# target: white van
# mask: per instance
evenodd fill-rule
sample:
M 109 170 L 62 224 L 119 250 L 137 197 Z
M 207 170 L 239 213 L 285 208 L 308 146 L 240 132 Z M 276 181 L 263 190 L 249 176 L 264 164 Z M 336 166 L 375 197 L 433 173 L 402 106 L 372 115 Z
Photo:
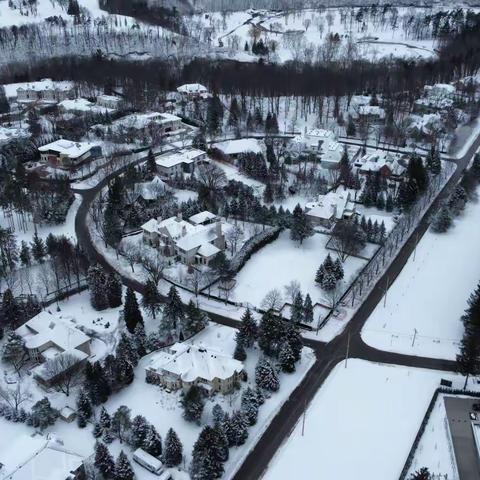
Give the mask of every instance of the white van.
M 139 447 L 133 454 L 133 460 L 139 464 L 143 467 L 156 475 L 160 475 L 164 471 L 164 467 L 162 462 Z

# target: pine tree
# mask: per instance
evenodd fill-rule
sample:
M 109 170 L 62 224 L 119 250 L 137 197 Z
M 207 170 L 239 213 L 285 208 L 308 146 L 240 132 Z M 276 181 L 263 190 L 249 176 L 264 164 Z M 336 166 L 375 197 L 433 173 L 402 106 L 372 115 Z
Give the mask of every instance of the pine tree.
M 412 474 L 409 480 L 432 480 L 432 476 L 429 471 L 427 467 L 422 467 L 421 469 Z
M 116 205 L 108 202 L 104 212 L 102 229 L 104 236 L 105 246 L 109 245 L 117 248 L 119 243 L 122 238 L 122 233 L 123 229 L 120 223 L 119 217 Z
M 108 303 L 105 286 L 106 282 L 106 277 L 102 269 L 98 266 L 91 266 L 88 270 L 87 280 L 88 282 L 90 294 L 90 300 L 92 307 L 96 310 L 100 311 L 108 308 Z
M 311 222 L 299 204 L 293 210 L 292 218 L 290 236 L 293 241 L 299 241 L 301 245 L 305 239 L 313 235 L 314 231 Z
M 114 480 L 134 480 L 135 476 L 133 470 L 129 461 L 126 455 L 122 449 L 119 455 L 115 464 L 115 469 Z
M 334 263 L 332 268 L 332 272 L 338 282 L 344 278 L 344 271 L 342 263 L 339 258 L 337 258 Z
M 171 286 L 166 300 L 161 323 L 161 331 L 166 333 L 171 332 L 177 328 L 177 326 L 182 320 L 184 316 L 183 305 L 177 290 L 174 286 Z
M 92 406 L 88 397 L 85 391 L 84 390 L 80 390 L 78 395 L 76 405 L 77 403 L 77 412 L 78 414 L 83 416 L 84 419 L 90 419 L 92 415 Z
M 297 324 L 288 323 L 281 339 L 283 343 L 287 342 L 290 346 L 296 362 L 301 358 L 301 354 L 303 347 L 303 342 L 301 334 L 300 329 Z
M 147 160 L 146 164 L 148 172 L 152 175 L 155 175 L 157 172 L 157 168 L 154 154 L 152 150 L 153 149 L 150 149 L 147 156 Z
M 305 299 L 303 307 L 304 316 L 303 319 L 304 323 L 311 324 L 313 321 L 314 317 L 314 313 L 312 301 L 310 296 L 307 292 Z
M 258 345 L 265 354 L 269 356 L 276 356 L 283 338 L 285 327 L 282 321 L 268 312 L 263 315 L 259 326 Z
M 10 113 L 10 106 L 8 100 L 6 96 L 5 89 L 3 85 L 0 85 L 0 114 Z
M 133 342 L 137 352 L 138 357 L 142 357 L 146 354 L 147 350 L 147 338 L 144 327 L 143 323 L 138 323 L 135 328 L 133 338 Z
M 20 259 L 22 265 L 27 267 L 30 266 L 31 262 L 31 255 L 29 245 L 24 241 L 21 242 Z
M 254 318 L 249 307 L 247 309 L 243 315 L 241 319 L 241 323 L 240 330 L 242 337 L 244 347 L 248 348 L 252 347 L 254 343 L 258 336 L 258 328 Z
M 464 389 L 466 389 L 469 377 L 478 375 L 480 372 L 480 346 L 476 337 L 466 330 L 462 339 L 459 354 L 457 354 L 456 361 L 459 373 L 465 376 L 465 380 Z
M 87 421 L 84 416 L 80 413 L 78 413 L 77 416 L 77 426 L 81 429 L 86 428 L 87 424 Z
M 234 359 L 241 361 L 245 361 L 247 357 L 244 346 L 244 341 L 242 335 L 240 331 L 237 331 L 236 336 L 236 346 L 234 352 L 234 356 L 233 354 Z
M 356 134 L 356 128 L 355 123 L 351 115 L 349 115 L 348 118 L 346 133 L 348 137 L 354 137 Z
M 149 311 L 150 315 L 155 319 L 156 318 L 156 314 L 160 309 L 162 299 L 159 292 L 154 280 L 148 279 L 145 285 L 144 292 L 142 298 L 142 307 Z
M 183 396 L 181 402 L 183 409 L 183 417 L 186 421 L 193 422 L 199 422 L 201 418 L 204 406 L 204 400 L 200 388 L 194 385 L 192 385 Z
M 432 222 L 431 227 L 434 232 L 440 233 L 444 233 L 448 231 L 452 224 L 452 218 L 450 210 L 447 205 L 443 205 L 440 209 L 435 215 Z
M 113 458 L 110 453 L 106 445 L 101 442 L 97 442 L 95 446 L 95 459 L 94 464 L 96 468 L 105 479 L 110 479 L 114 478 L 115 470 L 115 464 Z
M 268 360 L 264 358 L 259 360 L 255 369 L 255 379 L 257 386 L 266 390 L 271 391 L 278 391 L 280 385 L 275 370 Z
M 31 424 L 36 428 L 40 428 L 42 431 L 49 426 L 53 425 L 59 417 L 59 412 L 51 406 L 50 402 L 48 398 L 44 397 L 43 399 L 36 402 L 32 407 L 30 416 L 31 420 Z
M 104 407 L 101 408 L 100 419 L 100 424 L 103 430 L 104 431 L 111 428 L 111 418 L 110 416 Z
M 393 198 L 391 194 L 388 194 L 387 197 L 386 201 L 385 208 L 387 212 L 392 212 L 394 208 L 394 202 Z
M 109 273 L 106 280 L 105 291 L 106 297 L 110 308 L 114 308 L 118 307 L 122 305 L 122 284 L 120 279 L 118 275 L 113 273 Z
M 33 258 L 39 263 L 43 263 L 45 255 L 46 255 L 46 248 L 42 238 L 38 236 L 38 232 L 35 232 L 33 237 L 33 241 L 31 243 L 31 250 Z
M 183 452 L 183 447 L 175 431 L 171 427 L 167 433 L 165 440 L 164 447 L 163 461 L 166 467 L 169 468 L 174 467 L 178 465 L 182 462 Z
M 21 309 L 11 290 L 8 288 L 3 292 L 2 302 L 0 306 L 0 329 L 4 329 L 8 327 L 12 327 L 13 328 L 20 324 L 22 320 L 22 314 Z
M 291 321 L 294 323 L 302 323 L 304 318 L 304 312 L 303 310 L 304 304 L 302 295 L 300 291 L 298 291 L 295 296 L 291 309 Z
M 132 423 L 131 420 L 131 412 L 129 408 L 125 405 L 121 405 L 115 412 L 112 417 L 111 422 L 111 432 L 119 439 L 122 444 L 127 438 L 128 432 L 130 431 Z
M 229 441 L 229 446 L 238 446 L 243 445 L 248 437 L 248 423 L 244 415 L 241 411 L 235 411 L 229 419 L 228 422 L 228 431 L 231 433 L 227 433 L 227 437 Z
M 133 366 L 137 366 L 139 357 L 136 346 L 134 342 L 131 337 L 124 332 L 122 332 L 120 339 L 118 342 L 115 353 L 118 361 L 124 360 L 128 362 Z
M 25 346 L 25 342 L 23 338 L 16 333 L 15 330 L 10 330 L 2 349 L 2 360 L 11 364 L 12 364 L 15 369 L 18 373 L 29 357 Z
M 123 313 L 125 323 L 129 332 L 133 334 L 136 326 L 139 322 L 143 323 L 143 318 L 140 310 L 138 304 L 136 296 L 133 290 L 129 287 L 126 292 L 124 308 Z
M 192 461 L 190 469 L 190 473 L 192 480 L 212 480 L 221 477 L 224 471 L 221 452 L 218 447 L 218 434 L 215 429 L 207 425 L 201 431 L 197 440 L 194 445 L 192 455 Z
M 149 424 L 145 417 L 141 416 L 142 415 L 138 415 L 133 418 L 131 425 L 131 430 L 130 441 L 131 445 L 135 448 L 140 448 L 144 444 L 149 428 Z
M 295 371 L 295 357 L 292 350 L 291 346 L 288 342 L 284 342 L 280 348 L 279 357 L 279 363 L 282 371 L 287 373 L 291 373 Z
M 190 301 L 186 308 L 182 324 L 183 324 L 182 329 L 186 336 L 191 336 L 205 328 L 209 321 L 208 316 L 197 307 L 193 300 Z
M 95 423 L 93 431 L 93 434 L 94 438 L 99 438 L 102 436 L 103 432 L 103 430 L 100 424 L 99 423 Z
M 143 450 L 144 450 L 151 455 L 157 458 L 160 458 L 162 454 L 162 441 L 160 436 L 153 425 L 149 425 L 143 444 Z
M 250 426 L 256 424 L 257 420 L 259 407 L 257 395 L 255 391 L 249 387 L 242 393 L 241 404 L 241 409 Z

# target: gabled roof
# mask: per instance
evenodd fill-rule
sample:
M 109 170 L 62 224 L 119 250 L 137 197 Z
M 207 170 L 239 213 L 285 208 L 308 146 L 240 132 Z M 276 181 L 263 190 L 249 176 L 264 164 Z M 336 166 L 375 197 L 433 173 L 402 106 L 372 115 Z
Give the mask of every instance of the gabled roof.
M 199 378 L 210 381 L 216 378 L 223 380 L 231 377 L 236 373 L 240 373 L 243 369 L 243 363 L 230 357 L 217 352 L 213 349 L 202 346 L 191 345 L 187 343 L 176 343 L 166 351 L 162 351 L 154 355 L 147 367 L 147 369 L 155 371 L 159 373 L 171 373 L 179 377 L 186 382 L 192 382 Z
M 189 221 L 193 224 L 196 225 L 204 223 L 207 221 L 212 220 L 216 218 L 216 215 L 210 212 L 205 210 L 189 217 Z
M 88 142 L 75 142 L 63 139 L 61 139 L 37 148 L 40 152 L 44 152 L 53 151 L 59 154 L 67 155 L 71 158 L 77 158 L 83 155 L 94 147 L 98 146 L 97 144 Z
M 204 86 L 200 84 L 196 83 L 191 83 L 193 84 L 185 84 L 178 87 L 177 90 L 180 93 L 204 93 L 208 92 L 208 89 Z

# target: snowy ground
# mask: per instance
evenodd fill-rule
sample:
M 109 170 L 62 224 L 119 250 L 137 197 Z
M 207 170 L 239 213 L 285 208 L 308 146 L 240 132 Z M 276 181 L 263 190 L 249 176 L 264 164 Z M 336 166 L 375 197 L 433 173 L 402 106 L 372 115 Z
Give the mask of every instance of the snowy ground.
M 439 395 L 425 430 L 417 448 L 410 470 L 411 474 L 423 467 L 427 467 L 430 471 L 440 475 L 445 475 L 445 478 L 452 479 L 458 478 L 454 453 L 447 422 L 444 400 L 445 395 Z
M 317 234 L 307 239 L 300 245 L 289 238 L 289 231 L 285 231 L 280 234 L 279 238 L 252 256 L 236 277 L 237 283 L 230 299 L 235 301 L 246 302 L 258 307 L 269 290 L 276 288 L 283 292 L 284 286 L 295 280 L 299 280 L 303 294 L 309 293 L 314 304 L 319 303 L 328 305 L 329 301 L 315 282 L 315 275 L 318 268 L 329 252 L 325 247 L 330 237 L 322 234 Z M 345 276 L 344 289 L 350 281 L 364 265 L 367 261 L 354 257 L 349 257 L 344 264 Z M 335 252 L 330 252 L 333 259 L 337 258 Z
M 478 247 L 480 240 L 480 225 L 477 220 L 480 213 L 480 203 L 469 202 L 462 216 L 455 220 L 454 226 L 445 234 L 436 234 L 429 230 L 418 244 L 415 255 L 410 258 L 397 279 L 388 291 L 386 308 L 382 301 L 373 312 L 362 331 L 362 337 L 366 343 L 379 349 L 409 354 L 449 359 L 454 359 L 463 333 L 463 326 L 460 319 L 467 305 L 467 300 L 480 279 L 480 251 Z M 412 346 L 415 329 L 418 331 Z
M 396 480 L 399 476 L 416 434 L 435 389 L 439 384 L 441 378 L 448 378 L 461 385 L 463 379 L 452 374 L 371 363 L 351 358 L 346 369 L 344 362 L 337 365 L 315 397 L 306 412 L 304 436 L 301 419 L 287 440 L 274 457 L 265 476 L 265 480 L 279 480 L 295 478 L 312 478 L 312 471 L 317 472 L 318 478 L 339 479 Z

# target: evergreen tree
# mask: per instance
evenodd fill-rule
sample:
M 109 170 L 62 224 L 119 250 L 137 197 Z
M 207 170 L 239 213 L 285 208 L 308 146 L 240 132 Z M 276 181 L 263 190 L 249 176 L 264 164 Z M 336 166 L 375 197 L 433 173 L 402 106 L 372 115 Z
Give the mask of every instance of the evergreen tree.
M 241 411 L 235 411 L 229 419 L 228 421 L 227 436 L 230 446 L 239 446 L 243 445 L 248 437 L 248 423 L 244 415 Z
M 311 222 L 299 204 L 294 208 L 292 218 L 290 236 L 293 241 L 299 241 L 301 245 L 305 239 L 313 235 L 314 231 Z
M 20 259 L 22 265 L 27 267 L 30 266 L 31 262 L 31 255 L 29 245 L 24 241 L 21 242 Z
M 440 153 L 436 148 L 435 144 L 432 144 L 431 149 L 429 153 L 426 158 L 426 166 L 428 170 L 431 174 L 436 175 L 440 173 L 441 171 L 441 164 Z
M 271 313 L 267 312 L 262 317 L 259 327 L 258 344 L 262 351 L 269 356 L 277 356 L 280 346 L 283 341 L 284 330 L 285 330 L 283 322 L 279 319 L 273 316 Z
M 5 89 L 3 85 L 0 85 L 0 114 L 10 113 L 10 106 L 8 100 L 6 96 Z
M 140 310 L 138 304 L 136 296 L 133 290 L 129 286 L 126 293 L 123 314 L 125 323 L 129 332 L 133 334 L 136 326 L 139 322 L 143 324 L 143 318 Z
M 301 335 L 300 330 L 297 324 L 288 323 L 283 334 L 282 339 L 282 343 L 288 343 L 291 349 L 296 362 L 300 359 L 303 346 L 302 336 Z
M 440 209 L 435 215 L 432 222 L 431 227 L 434 232 L 441 233 L 448 231 L 452 224 L 452 219 L 450 210 L 447 205 L 443 205 Z
M 182 397 L 181 404 L 183 408 L 183 417 L 186 421 L 193 422 L 200 422 L 204 406 L 204 401 L 203 396 L 199 387 L 192 385 L 188 390 Z
M 77 403 L 77 413 L 82 416 L 86 420 L 91 418 L 92 414 L 92 406 L 88 397 L 85 391 L 84 390 L 80 390 L 78 395 L 76 405 Z
M 171 427 L 167 433 L 165 440 L 164 447 L 163 461 L 166 467 L 169 468 L 177 466 L 182 462 L 183 452 L 183 447 L 175 431 Z
M 146 418 L 140 415 L 136 415 L 133 419 L 131 423 L 131 428 L 130 441 L 131 445 L 135 448 L 139 448 L 143 446 L 150 426 Z
M 100 424 L 99 423 L 95 423 L 94 428 L 92 433 L 94 437 L 95 438 L 99 438 L 102 436 L 103 432 L 103 430 Z
M 137 352 L 138 357 L 142 357 L 146 354 L 147 350 L 147 338 L 144 327 L 143 323 L 138 323 L 135 328 L 133 338 L 133 342 Z
M 162 441 L 160 436 L 153 425 L 149 425 L 148 429 L 146 433 L 142 448 L 148 453 L 156 458 L 160 458 L 162 454 Z
M 116 205 L 108 202 L 104 213 L 103 220 L 103 224 L 102 229 L 106 246 L 109 245 L 117 248 L 120 241 L 121 241 L 123 229 L 120 223 L 119 217 Z
M 241 319 L 241 323 L 240 330 L 244 347 L 248 348 L 252 347 L 254 343 L 258 336 L 258 328 L 254 318 L 249 307 L 247 309 L 243 315 Z
M 295 296 L 291 309 L 291 321 L 294 323 L 302 323 L 304 318 L 304 304 L 302 295 L 300 291 L 298 291 Z
M 224 471 L 222 457 L 222 453 L 218 447 L 218 433 L 213 427 L 205 426 L 202 430 L 197 440 L 194 445 L 190 470 L 192 480 L 212 480 L 221 477 Z
M 278 391 L 279 387 L 279 383 L 277 375 L 272 365 L 264 358 L 259 360 L 255 369 L 255 379 L 256 383 L 259 387 L 269 391 Z
M 110 308 L 118 307 L 122 305 L 122 284 L 120 279 L 118 275 L 113 273 L 109 273 L 107 277 L 105 292 L 108 303 Z
M 106 294 L 106 277 L 101 267 L 97 266 L 91 266 L 88 270 L 87 281 L 89 286 L 90 296 L 90 300 L 91 304 L 94 309 L 99 311 L 108 308 L 108 300 Z
M 354 121 L 351 115 L 349 115 L 347 124 L 346 133 L 348 137 L 354 137 L 356 134 L 356 126 Z
M 145 285 L 144 292 L 142 298 L 142 307 L 149 311 L 150 315 L 155 319 L 156 317 L 156 313 L 160 310 L 161 302 L 161 297 L 157 287 L 154 281 L 150 279 L 148 279 Z
M 131 337 L 124 332 L 122 332 L 120 339 L 118 342 L 115 353 L 118 361 L 124 360 L 128 362 L 133 366 L 137 366 L 139 357 L 136 346 L 134 342 Z
M 9 363 L 13 365 L 13 366 L 18 374 L 24 365 L 29 357 L 28 353 L 25 346 L 25 342 L 23 338 L 17 334 L 15 330 L 10 330 L 7 337 L 2 349 L 2 360 Z
M 119 439 L 121 444 L 127 439 L 127 435 L 131 428 L 131 412 L 129 408 L 125 405 L 121 405 L 115 412 L 112 417 L 111 422 L 111 432 Z
M 152 175 L 155 175 L 157 172 L 157 168 L 155 158 L 155 156 L 152 150 L 153 149 L 150 149 L 147 156 L 147 160 L 146 164 L 148 172 Z
M 20 324 L 22 320 L 22 312 L 20 307 L 11 290 L 8 288 L 3 292 L 2 302 L 0 306 L 0 329 L 2 330 L 8 327 L 14 328 Z
M 185 314 L 183 320 L 183 326 L 182 328 L 186 336 L 191 336 L 205 328 L 209 321 L 208 316 L 197 307 L 191 299 L 185 310 Z
M 241 115 L 240 109 L 236 98 L 234 97 L 233 97 L 230 104 L 228 123 L 228 126 L 235 128 L 237 128 L 239 124 L 239 120 Z
M 461 342 L 460 351 L 457 355 L 456 362 L 459 373 L 465 376 L 465 380 L 464 389 L 466 389 L 469 377 L 470 376 L 475 376 L 480 374 L 480 346 L 476 337 L 466 330 Z
M 471 172 L 473 177 L 478 181 L 476 182 L 480 181 L 480 153 L 476 153 L 474 157 L 470 171 Z
M 234 359 L 241 361 L 245 361 L 247 357 L 244 346 L 244 342 L 243 337 L 240 331 L 237 331 L 236 336 L 236 346 L 234 352 L 234 356 L 233 354 Z
M 43 431 L 46 427 L 53 425 L 59 417 L 59 412 L 51 406 L 50 402 L 48 398 L 44 397 L 43 399 L 36 402 L 32 407 L 30 415 L 30 421 L 31 425 Z
M 207 121 L 206 119 L 207 130 L 210 136 L 213 138 L 220 132 L 222 128 L 223 114 L 223 106 L 218 96 L 214 95 L 208 100 L 207 111 Z
M 282 371 L 287 373 L 291 373 L 295 371 L 295 357 L 292 350 L 291 346 L 288 342 L 284 342 L 280 348 L 279 357 L 279 363 Z
M 344 271 L 342 263 L 339 258 L 337 258 L 334 263 L 332 268 L 332 272 L 337 281 L 342 280 L 344 277 Z
M 106 445 L 101 442 L 97 442 L 95 446 L 95 457 L 94 464 L 96 468 L 105 479 L 110 479 L 114 478 L 115 468 L 114 460 L 109 451 Z
M 391 194 L 388 194 L 387 197 L 386 201 L 385 208 L 387 212 L 392 212 L 394 207 L 394 202 L 393 198 Z
M 432 480 L 432 476 L 429 471 L 426 467 L 422 467 L 421 469 L 412 474 L 409 480 Z
M 102 407 L 101 410 L 99 423 L 103 430 L 104 431 L 111 428 L 111 418 L 110 416 L 104 407 Z
M 115 469 L 114 480 L 134 480 L 135 476 L 133 470 L 129 461 L 126 455 L 122 449 L 119 455 L 115 464 Z
M 31 252 L 34 259 L 36 261 L 39 263 L 43 263 L 45 255 L 46 255 L 46 248 L 42 238 L 38 236 L 38 232 L 35 232 L 33 237 L 33 241 L 31 243 Z
M 312 301 L 310 296 L 307 292 L 305 299 L 303 307 L 303 314 L 304 312 L 303 321 L 304 323 L 311 324 L 313 321 L 314 317 L 314 313 Z
M 255 425 L 257 421 L 259 407 L 257 395 L 255 391 L 249 387 L 242 393 L 241 404 L 241 409 L 246 419 L 250 425 Z
M 166 333 L 171 332 L 176 329 L 178 324 L 183 320 L 184 316 L 184 312 L 183 305 L 177 290 L 175 286 L 171 286 L 166 300 L 161 323 L 161 331 Z

